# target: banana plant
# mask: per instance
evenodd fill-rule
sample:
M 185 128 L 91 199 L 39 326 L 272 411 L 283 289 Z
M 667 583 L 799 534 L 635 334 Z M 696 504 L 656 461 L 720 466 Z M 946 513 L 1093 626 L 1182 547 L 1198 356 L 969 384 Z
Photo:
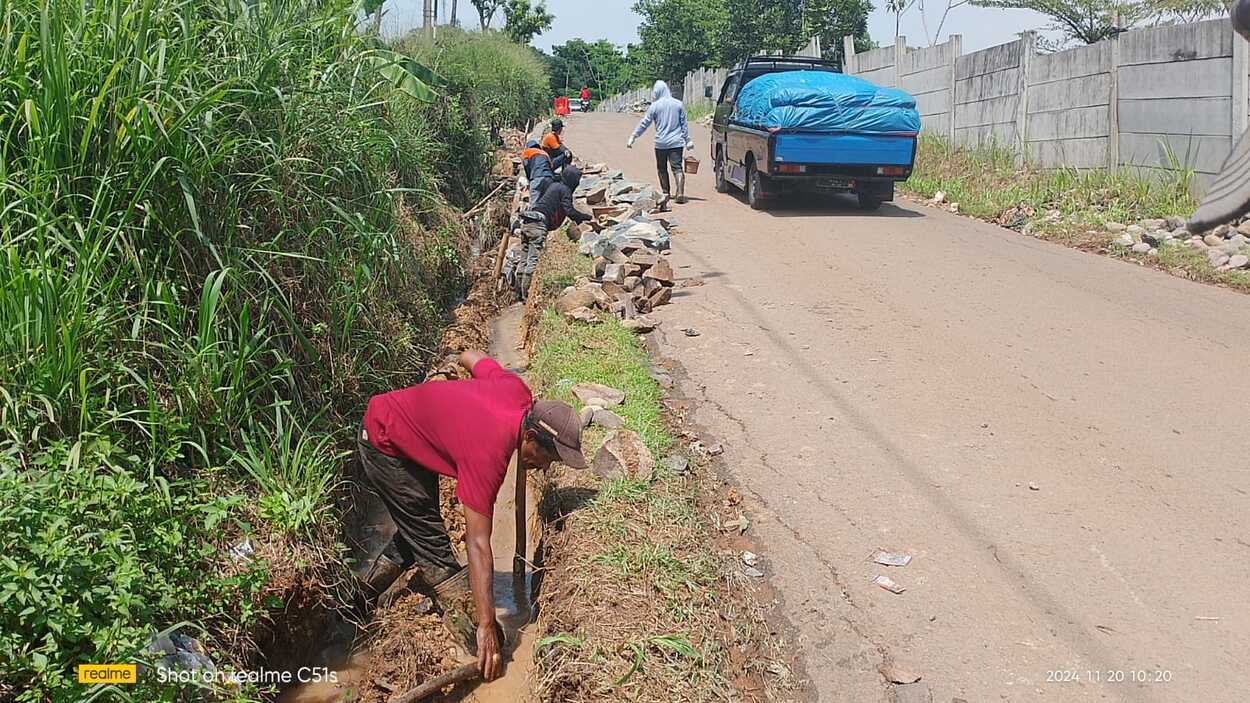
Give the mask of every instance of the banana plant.
M 437 89 L 447 87 L 447 81 L 429 68 L 409 57 L 388 49 L 373 49 L 365 52 L 365 59 L 395 88 L 422 102 L 434 102 L 440 95 Z

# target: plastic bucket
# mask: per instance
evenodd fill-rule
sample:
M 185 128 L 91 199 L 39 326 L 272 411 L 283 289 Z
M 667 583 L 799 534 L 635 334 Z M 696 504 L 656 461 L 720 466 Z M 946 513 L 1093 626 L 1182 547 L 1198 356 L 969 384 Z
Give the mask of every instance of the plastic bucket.
M 697 174 L 699 170 L 700 162 L 696 157 L 690 156 L 684 157 L 683 166 L 684 172 L 688 174 Z

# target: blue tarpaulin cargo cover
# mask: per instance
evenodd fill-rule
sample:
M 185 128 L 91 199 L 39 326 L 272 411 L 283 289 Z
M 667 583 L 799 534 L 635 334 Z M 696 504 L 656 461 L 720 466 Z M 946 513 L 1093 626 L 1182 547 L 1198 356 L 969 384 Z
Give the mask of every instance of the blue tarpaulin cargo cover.
M 733 121 L 752 128 L 829 132 L 848 132 L 868 134 L 897 133 L 917 133 L 921 127 L 914 97 L 901 90 L 881 87 L 861 78 L 823 71 L 792 71 L 764 75 L 747 83 L 738 94 Z

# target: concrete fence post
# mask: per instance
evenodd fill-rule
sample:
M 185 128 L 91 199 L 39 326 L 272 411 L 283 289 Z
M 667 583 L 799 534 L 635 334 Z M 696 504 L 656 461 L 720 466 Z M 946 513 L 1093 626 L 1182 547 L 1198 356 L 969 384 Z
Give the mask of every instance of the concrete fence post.
M 948 81 L 949 119 L 948 137 L 953 144 L 955 137 L 955 116 L 957 100 L 957 79 L 956 66 L 958 59 L 962 54 L 962 36 L 958 34 L 951 34 L 948 39 L 951 50 Z
M 1118 170 L 1120 163 L 1119 72 L 1121 57 L 1121 47 L 1119 35 L 1115 34 L 1109 39 L 1110 45 L 1109 88 L 1108 121 L 1108 145 L 1106 159 L 1106 166 L 1109 171 Z
M 1028 97 L 1029 87 L 1029 68 L 1032 56 L 1035 50 L 1035 32 L 1023 32 L 1020 41 L 1020 49 L 1018 93 L 1018 106 L 1016 119 L 1017 145 L 1022 162 L 1027 160 Z
M 854 38 L 851 36 L 843 36 L 843 47 L 844 53 L 842 71 L 848 75 L 855 75 L 857 71 L 855 64 L 855 51 Z
M 1234 144 L 1247 127 L 1250 110 L 1248 102 L 1248 93 L 1250 93 L 1250 44 L 1234 31 L 1232 42 L 1232 94 L 1231 137 Z
M 898 88 L 902 86 L 901 79 L 902 78 L 900 66 L 907 53 L 906 36 L 897 36 L 894 46 L 895 53 L 894 62 L 894 70 L 895 76 L 894 87 Z

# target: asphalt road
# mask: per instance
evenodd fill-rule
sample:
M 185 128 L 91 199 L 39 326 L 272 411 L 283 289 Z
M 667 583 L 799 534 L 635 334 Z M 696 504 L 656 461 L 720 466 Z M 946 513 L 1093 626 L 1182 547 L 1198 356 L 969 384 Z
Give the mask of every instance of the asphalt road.
M 1241 701 L 1250 687 L 1250 552 L 1247 442 L 1250 419 L 1250 301 L 1245 296 L 1036 240 L 986 224 L 900 201 L 869 215 L 832 201 L 784 204 L 769 212 L 752 212 L 739 196 L 713 192 L 706 127 L 693 132 L 704 171 L 690 180 L 691 205 L 678 206 L 674 259 L 679 277 L 703 275 L 708 285 L 684 290 L 657 314 L 661 352 L 685 369 L 680 389 L 695 402 L 694 419 L 725 444 L 724 464 L 753 509 L 752 535 L 763 544 L 764 569 L 780 594 L 780 612 L 793 627 L 813 697 L 823 701 L 889 701 L 892 696 L 877 667 L 890 659 L 922 675 L 937 701 Z M 570 119 L 565 141 L 585 160 L 608 162 L 638 180 L 656 180 L 649 137 L 625 150 L 636 116 L 591 114 Z M 875 548 L 910 553 L 910 566 L 879 567 L 868 558 Z M 896 596 L 871 583 L 875 575 L 886 574 L 908 589 Z

